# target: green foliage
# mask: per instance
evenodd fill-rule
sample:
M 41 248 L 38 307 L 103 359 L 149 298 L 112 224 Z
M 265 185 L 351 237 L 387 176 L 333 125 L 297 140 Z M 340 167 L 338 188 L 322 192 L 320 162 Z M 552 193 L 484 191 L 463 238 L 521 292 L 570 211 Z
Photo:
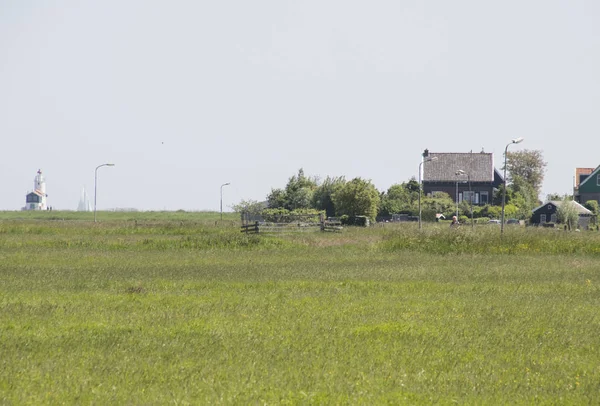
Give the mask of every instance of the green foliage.
M 350 216 L 358 216 L 362 215 L 366 216 L 373 222 L 377 214 L 380 200 L 379 193 L 373 184 L 369 181 L 360 178 L 356 178 L 346 183 L 335 192 L 332 197 L 336 211 L 337 216 L 347 215 Z
M 437 193 L 431 197 L 426 197 L 422 198 L 422 219 L 425 221 L 435 221 L 436 219 L 435 215 L 438 213 L 441 213 L 445 215 L 448 220 L 455 214 L 455 203 L 450 196 L 446 193 Z
M 498 189 L 494 194 L 492 202 L 494 206 L 501 206 L 503 197 L 504 184 L 501 184 Z M 514 192 L 512 188 L 507 186 L 506 191 L 505 200 L 505 204 L 509 204 L 512 201 Z
M 276 189 L 272 189 L 270 193 L 267 196 L 268 208 L 275 209 L 279 208 L 284 209 L 286 205 L 286 194 L 284 190 L 278 188 Z
M 568 198 L 572 200 L 572 196 L 567 194 L 551 193 L 546 196 L 546 201 L 560 201 L 566 198 Z
M 507 169 L 509 173 L 509 180 L 511 184 L 516 182 L 517 179 L 531 187 L 531 189 L 535 195 L 535 200 L 537 201 L 543 182 L 545 169 L 547 165 L 543 158 L 542 150 L 525 150 L 511 151 L 507 152 Z
M 412 177 L 408 182 L 404 183 L 403 184 L 406 190 L 407 190 L 413 194 L 414 197 L 414 194 L 419 192 L 420 186 L 418 182 L 415 177 Z
M 281 208 L 274 209 L 266 209 L 262 211 L 261 215 L 266 222 L 279 223 L 308 222 L 314 223 L 319 221 L 321 211 L 313 209 L 303 209 L 289 210 Z
M 314 191 L 312 199 L 312 207 L 316 209 L 325 211 L 327 217 L 335 217 L 335 208 L 332 197 L 338 189 L 344 185 L 346 181 L 344 177 L 330 177 L 328 176 Z
M 558 223 L 566 225 L 569 230 L 574 229 L 578 227 L 579 215 L 576 207 L 568 197 L 565 197 L 557 208 L 557 217 Z
M 484 217 L 490 219 L 500 219 L 501 215 L 501 206 L 483 205 L 485 206 L 474 206 L 474 218 L 480 218 Z
M 288 210 L 303 209 L 311 208 L 314 192 L 317 187 L 317 183 L 315 178 L 305 176 L 303 169 L 299 169 L 298 174 L 291 177 L 288 181 L 284 190 L 280 189 L 272 189 L 270 194 L 266 197 L 270 208 L 284 208 Z
M 590 200 L 586 202 L 585 201 L 584 207 L 585 207 L 589 210 L 595 215 L 598 215 L 600 212 L 600 206 L 597 200 Z
M 305 176 L 302 168 L 299 170 L 297 175 L 293 176 L 289 179 L 285 189 L 286 204 L 285 207 L 290 210 L 311 208 L 312 199 L 314 190 L 317 188 L 317 184 L 316 179 Z
M 263 204 L 254 200 L 242 200 L 237 204 L 232 207 L 236 213 L 247 213 L 253 215 L 259 215 L 264 208 Z
M 513 198 L 510 203 L 517 207 L 517 212 L 516 217 L 520 219 L 526 219 L 530 218 L 532 210 L 539 205 L 538 197 L 538 193 L 534 187 L 519 176 L 514 176 L 512 185 L 513 193 Z
M 391 186 L 386 193 L 382 194 L 379 215 L 386 216 L 401 213 L 412 215 L 417 214 L 418 209 L 417 205 L 418 197 L 418 188 L 417 191 L 412 190 L 413 186 L 409 185 L 409 183 L 397 184 Z
M 520 208 L 513 204 L 506 204 L 505 207 L 505 221 L 511 218 L 515 218 L 522 219 L 520 216 Z M 531 214 L 530 212 L 527 218 L 528 219 L 530 218 Z M 499 219 L 501 216 L 501 206 L 500 209 L 500 215 Z

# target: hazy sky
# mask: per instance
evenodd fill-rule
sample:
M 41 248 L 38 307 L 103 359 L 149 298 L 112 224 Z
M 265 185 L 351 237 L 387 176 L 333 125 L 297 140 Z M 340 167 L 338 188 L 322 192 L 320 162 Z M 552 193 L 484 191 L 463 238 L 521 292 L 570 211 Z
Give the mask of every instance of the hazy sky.
M 510 149 L 541 149 L 548 164 L 543 192 L 571 193 L 575 167 L 600 166 L 600 3 L 596 0 L 531 1 L 305 0 L 226 1 L 190 0 L 66 0 L 62 1 L 0 0 L 0 209 L 17 210 L 24 206 L 26 193 L 32 189 L 35 172 L 41 168 L 47 179 L 48 204 L 57 209 L 76 209 L 83 186 L 93 196 L 95 166 L 110 161 L 117 166 L 98 170 L 98 209 L 121 207 L 161 210 L 219 210 L 220 184 L 231 182 L 224 190 L 224 208 L 245 199 L 263 200 L 273 187 L 283 187 L 301 166 L 308 175 L 370 178 L 380 191 L 418 175 L 419 156 L 425 147 L 434 152 L 494 152 L 495 165 L 500 170 L 504 148 L 512 138 L 525 137 L 525 142 Z

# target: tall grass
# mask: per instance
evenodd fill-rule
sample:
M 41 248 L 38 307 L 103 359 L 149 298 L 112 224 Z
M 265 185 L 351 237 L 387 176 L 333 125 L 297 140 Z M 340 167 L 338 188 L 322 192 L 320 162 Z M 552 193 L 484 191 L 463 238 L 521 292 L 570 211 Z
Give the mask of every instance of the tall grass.
M 566 232 L 553 229 L 514 227 L 508 227 L 502 236 L 496 226 L 481 226 L 474 229 L 467 227 L 456 229 L 450 229 L 446 227 L 430 227 L 418 233 L 414 228 L 396 228 L 385 233 L 382 238 L 382 250 L 406 250 L 439 254 L 464 253 L 475 254 L 515 254 L 519 253 L 542 254 L 589 254 L 596 255 L 600 254 L 600 233 L 594 232 Z
M 501 240 L 498 229 L 452 230 L 428 227 L 420 232 L 413 227 L 351 228 L 339 234 L 306 233 L 280 236 L 244 236 L 237 227 L 197 220 L 139 219 L 137 225 L 122 219 L 107 222 L 0 220 L 0 404 L 324 404 L 438 403 L 495 404 L 595 404 L 600 378 L 599 338 L 600 270 L 595 250 L 556 249 L 555 244 L 575 245 L 597 240 L 596 234 L 509 229 Z M 527 243 L 527 249 L 513 247 Z

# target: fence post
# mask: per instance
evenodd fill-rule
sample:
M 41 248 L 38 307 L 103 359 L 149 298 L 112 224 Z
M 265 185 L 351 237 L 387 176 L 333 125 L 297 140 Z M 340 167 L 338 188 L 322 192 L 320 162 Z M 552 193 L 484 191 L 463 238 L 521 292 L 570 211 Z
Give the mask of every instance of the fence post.
M 255 232 L 258 233 L 259 233 L 259 223 L 257 220 L 255 223 Z

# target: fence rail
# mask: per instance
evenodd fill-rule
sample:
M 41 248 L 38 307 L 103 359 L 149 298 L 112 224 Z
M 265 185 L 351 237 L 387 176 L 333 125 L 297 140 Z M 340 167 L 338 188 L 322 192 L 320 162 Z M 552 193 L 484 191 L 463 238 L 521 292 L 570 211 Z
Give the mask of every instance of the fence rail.
M 242 225 L 241 228 L 241 232 L 248 234 L 258 234 L 259 232 L 259 223 L 257 220 L 254 224 L 250 224 Z
M 252 224 L 241 225 L 241 232 L 249 234 L 268 233 L 287 233 L 310 232 L 320 231 L 325 232 L 340 232 L 344 229 L 339 221 L 327 221 L 320 223 L 280 223 L 260 224 L 258 221 Z

